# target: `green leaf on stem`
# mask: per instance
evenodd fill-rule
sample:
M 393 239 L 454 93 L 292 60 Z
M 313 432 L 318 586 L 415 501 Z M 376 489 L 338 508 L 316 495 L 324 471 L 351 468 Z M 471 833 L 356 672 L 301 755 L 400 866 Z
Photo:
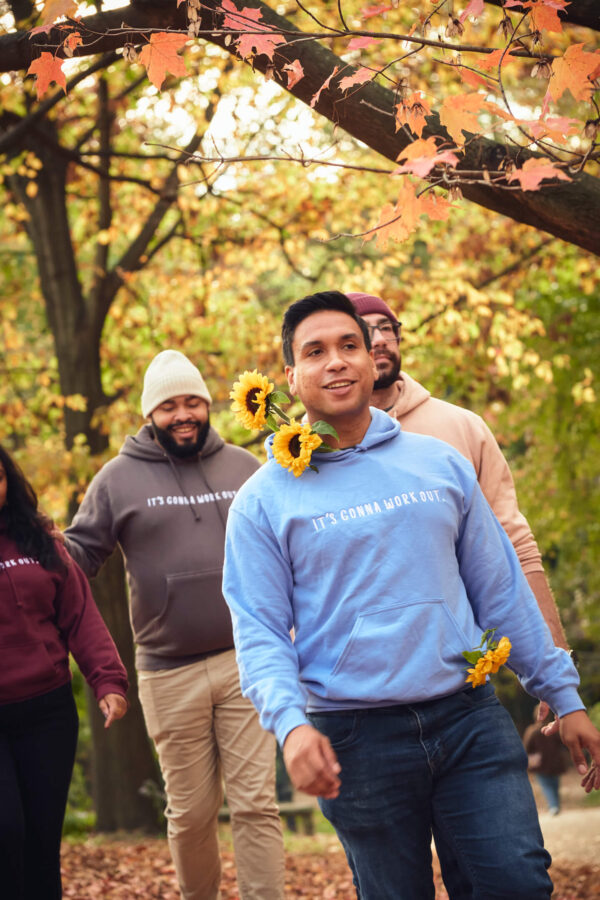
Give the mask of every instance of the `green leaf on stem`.
M 312 432 L 321 435 L 330 435 L 337 439 L 338 439 L 338 435 L 336 430 L 330 425 L 326 421 L 320 420 L 312 424 L 311 429 Z
M 284 403 L 290 403 L 290 399 L 286 393 L 281 391 L 272 391 L 268 396 L 269 401 L 270 405 Z

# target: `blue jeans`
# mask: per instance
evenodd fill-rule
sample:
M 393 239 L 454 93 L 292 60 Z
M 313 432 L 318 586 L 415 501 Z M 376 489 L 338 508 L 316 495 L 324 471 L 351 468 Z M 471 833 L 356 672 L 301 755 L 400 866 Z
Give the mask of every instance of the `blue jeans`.
M 549 808 L 552 809 L 560 810 L 559 787 L 560 775 L 546 775 L 539 773 L 535 773 L 538 782 L 541 788 Z
M 434 900 L 430 838 L 437 839 L 443 878 L 451 900 L 549 900 L 553 886 L 547 872 L 551 860 L 544 848 L 534 800 L 527 776 L 527 756 L 509 715 L 498 701 L 490 684 L 437 700 L 411 705 L 310 715 L 313 725 L 330 739 L 342 768 L 340 797 L 332 800 L 320 799 L 321 810 L 335 828 L 347 854 L 359 900 Z

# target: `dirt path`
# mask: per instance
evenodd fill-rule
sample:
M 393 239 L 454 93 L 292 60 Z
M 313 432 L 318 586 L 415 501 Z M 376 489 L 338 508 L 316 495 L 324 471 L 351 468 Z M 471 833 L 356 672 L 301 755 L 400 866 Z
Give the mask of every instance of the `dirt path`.
M 546 806 L 537 784 L 533 782 L 534 793 L 538 804 L 540 823 L 546 846 L 555 861 L 578 863 L 587 863 L 600 866 L 600 806 L 593 807 L 585 804 L 585 796 L 579 784 L 580 778 L 574 770 L 570 770 L 561 780 L 561 792 L 562 810 L 557 816 L 551 816 L 546 810 Z
M 575 863 L 586 863 L 600 865 L 600 808 L 593 808 L 583 809 L 566 809 L 558 815 L 553 817 L 546 813 L 540 813 L 540 821 L 545 845 L 555 862 L 564 861 Z

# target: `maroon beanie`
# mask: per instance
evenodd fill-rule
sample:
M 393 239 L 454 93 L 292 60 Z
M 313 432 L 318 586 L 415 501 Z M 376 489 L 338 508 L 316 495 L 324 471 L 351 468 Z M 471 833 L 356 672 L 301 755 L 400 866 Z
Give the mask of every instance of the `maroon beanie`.
M 380 314 L 389 318 L 394 325 L 400 325 L 397 319 L 390 308 L 380 297 L 364 293 L 356 292 L 345 294 L 351 301 L 358 315 L 362 316 L 370 314 Z

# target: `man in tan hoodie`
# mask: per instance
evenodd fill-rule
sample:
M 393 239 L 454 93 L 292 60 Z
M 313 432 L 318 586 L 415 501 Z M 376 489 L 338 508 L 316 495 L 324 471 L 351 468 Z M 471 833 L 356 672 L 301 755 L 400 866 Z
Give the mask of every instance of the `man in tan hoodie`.
M 349 298 L 367 326 L 378 374 L 371 398 L 371 405 L 383 410 L 398 421 L 407 432 L 429 435 L 449 443 L 472 463 L 483 493 L 514 547 L 525 575 L 551 633 L 556 646 L 569 649 L 555 602 L 543 570 L 540 551 L 526 519 L 519 510 L 515 487 L 509 467 L 491 431 L 481 417 L 469 410 L 432 397 L 429 391 L 401 370 L 400 339 L 400 323 L 388 305 L 378 296 L 362 293 L 347 293 Z M 440 836 L 436 844 L 437 853 L 444 869 L 446 886 L 456 899 L 471 896 L 469 885 L 465 883 L 456 865 L 452 848 L 444 845 Z M 539 718 L 544 720 L 550 711 L 546 703 L 540 703 Z M 552 733 L 558 732 L 559 724 L 557 719 L 547 727 Z
M 509 467 L 492 433 L 481 417 L 469 410 L 432 397 L 429 391 L 401 370 L 401 358 L 399 349 L 400 323 L 388 305 L 379 297 L 364 293 L 347 293 L 349 298 L 369 329 L 378 375 L 370 403 L 398 420 L 406 431 L 429 435 L 445 441 L 462 453 L 474 466 L 481 489 L 514 546 L 523 570 L 557 646 L 568 649 L 566 638 L 551 591 L 544 573 L 539 549 L 526 519 L 519 510 L 515 487 Z

